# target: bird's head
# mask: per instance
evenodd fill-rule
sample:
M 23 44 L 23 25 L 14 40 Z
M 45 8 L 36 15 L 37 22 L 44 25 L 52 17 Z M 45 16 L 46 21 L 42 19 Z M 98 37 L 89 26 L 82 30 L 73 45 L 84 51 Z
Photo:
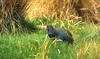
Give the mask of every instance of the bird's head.
M 47 31 L 53 30 L 54 29 L 52 25 L 47 25 L 46 28 Z

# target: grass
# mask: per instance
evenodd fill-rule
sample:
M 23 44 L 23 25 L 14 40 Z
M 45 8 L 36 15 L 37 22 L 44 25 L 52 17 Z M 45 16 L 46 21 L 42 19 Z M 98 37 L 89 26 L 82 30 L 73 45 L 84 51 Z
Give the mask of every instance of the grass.
M 67 22 L 68 23 L 62 22 L 57 21 L 55 22 L 51 22 L 49 23 L 55 26 L 53 27 L 62 27 L 66 28 L 71 31 L 71 34 L 72 32 L 74 38 L 74 42 L 73 46 L 69 45 L 69 46 L 64 42 L 58 41 L 54 41 L 50 40 L 50 39 L 47 35 L 47 31 L 38 29 L 37 32 L 34 33 L 34 32 L 30 34 L 26 33 L 18 34 L 15 36 L 14 36 L 11 34 L 5 34 L 7 35 L 3 34 L 3 36 L 1 33 L 0 38 L 0 59 L 100 59 L 100 33 L 99 29 L 100 31 L 100 26 L 97 26 L 93 24 L 88 24 L 80 22 L 81 23 Z M 45 24 L 49 24 L 47 21 L 46 23 L 42 23 Z M 56 26 L 55 24 L 56 22 Z

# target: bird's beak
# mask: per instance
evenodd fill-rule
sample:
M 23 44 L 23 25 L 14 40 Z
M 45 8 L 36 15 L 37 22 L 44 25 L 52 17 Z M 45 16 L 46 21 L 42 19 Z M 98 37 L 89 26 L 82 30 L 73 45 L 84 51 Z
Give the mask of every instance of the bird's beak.
M 45 26 L 40 27 L 45 30 L 47 30 L 47 27 Z
M 45 26 L 36 26 L 41 29 L 47 30 L 47 27 Z

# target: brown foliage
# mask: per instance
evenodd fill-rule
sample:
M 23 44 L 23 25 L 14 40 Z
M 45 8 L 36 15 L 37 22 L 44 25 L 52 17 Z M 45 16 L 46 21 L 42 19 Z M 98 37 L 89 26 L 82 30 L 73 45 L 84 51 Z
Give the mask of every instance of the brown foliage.
M 3 32 L 10 30 L 11 32 L 15 33 L 16 29 L 16 28 L 20 27 L 19 21 L 22 15 L 22 10 L 27 0 L 0 0 L 0 31 Z
M 32 18 L 41 16 L 45 16 L 46 15 L 53 18 L 61 18 L 65 20 L 78 20 L 87 21 L 96 22 L 94 23 L 100 22 L 100 0 L 0 0 L 0 31 L 3 32 L 7 31 L 8 29 L 12 30 L 10 31 L 15 33 L 16 29 L 17 26 L 17 28 L 20 27 L 20 23 L 21 17 Z
M 62 18 L 66 20 L 75 20 L 79 19 L 83 21 L 87 21 L 100 22 L 100 15 L 99 17 L 100 11 L 100 0 L 36 0 L 32 1 L 34 0 L 28 0 L 30 1 L 27 5 L 29 6 L 27 10 L 26 9 L 27 16 L 26 17 L 30 18 L 39 17 L 37 16 L 47 15 L 54 18 L 58 18 L 58 17 Z

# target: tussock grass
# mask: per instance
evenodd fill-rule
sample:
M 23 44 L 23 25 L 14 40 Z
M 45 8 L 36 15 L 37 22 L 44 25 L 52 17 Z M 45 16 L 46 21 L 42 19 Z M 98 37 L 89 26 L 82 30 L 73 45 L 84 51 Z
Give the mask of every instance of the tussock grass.
M 48 16 L 56 19 L 57 18 L 61 18 L 65 20 L 76 20 L 74 21 L 80 20 L 88 22 L 96 22 L 94 23 L 100 22 L 100 15 L 99 17 L 100 11 L 100 1 L 98 0 L 91 0 L 93 1 L 89 0 L 85 1 L 81 0 L 55 0 L 57 1 L 53 0 L 41 0 L 43 1 L 39 0 L 29 0 L 29 4 L 28 2 L 26 8 L 25 6 L 26 9 L 25 10 L 27 14 L 25 17 L 28 18 L 32 19 L 32 18 L 40 16 Z
M 25 21 L 24 20 L 23 16 L 24 12 L 23 10 L 25 5 L 27 2 L 27 0 L 1 0 L 0 3 L 0 33 L 5 33 L 10 32 L 14 34 L 19 31 L 20 31 L 22 27 L 21 28 L 22 24 L 21 22 Z
M 5 1 L 7 0 L 1 0 L 0 3 L 0 32 L 12 32 L 14 34 L 19 31 L 24 27 L 26 26 L 26 28 L 29 26 L 25 25 L 28 22 L 25 22 L 25 18 L 24 17 L 31 19 L 35 17 L 39 17 L 42 16 L 50 18 L 49 21 L 52 19 L 59 20 L 57 19 L 62 19 L 67 21 L 72 20 L 78 21 L 80 20 L 88 22 L 92 22 L 96 23 L 100 22 L 100 15 L 99 17 L 100 11 L 100 1 L 98 0 L 91 0 L 93 1 L 89 0 L 85 1 L 81 0 L 83 1 L 79 0 L 55 0 L 57 1 L 53 0 L 11 0 Z M 40 21 L 42 21 L 41 19 Z

